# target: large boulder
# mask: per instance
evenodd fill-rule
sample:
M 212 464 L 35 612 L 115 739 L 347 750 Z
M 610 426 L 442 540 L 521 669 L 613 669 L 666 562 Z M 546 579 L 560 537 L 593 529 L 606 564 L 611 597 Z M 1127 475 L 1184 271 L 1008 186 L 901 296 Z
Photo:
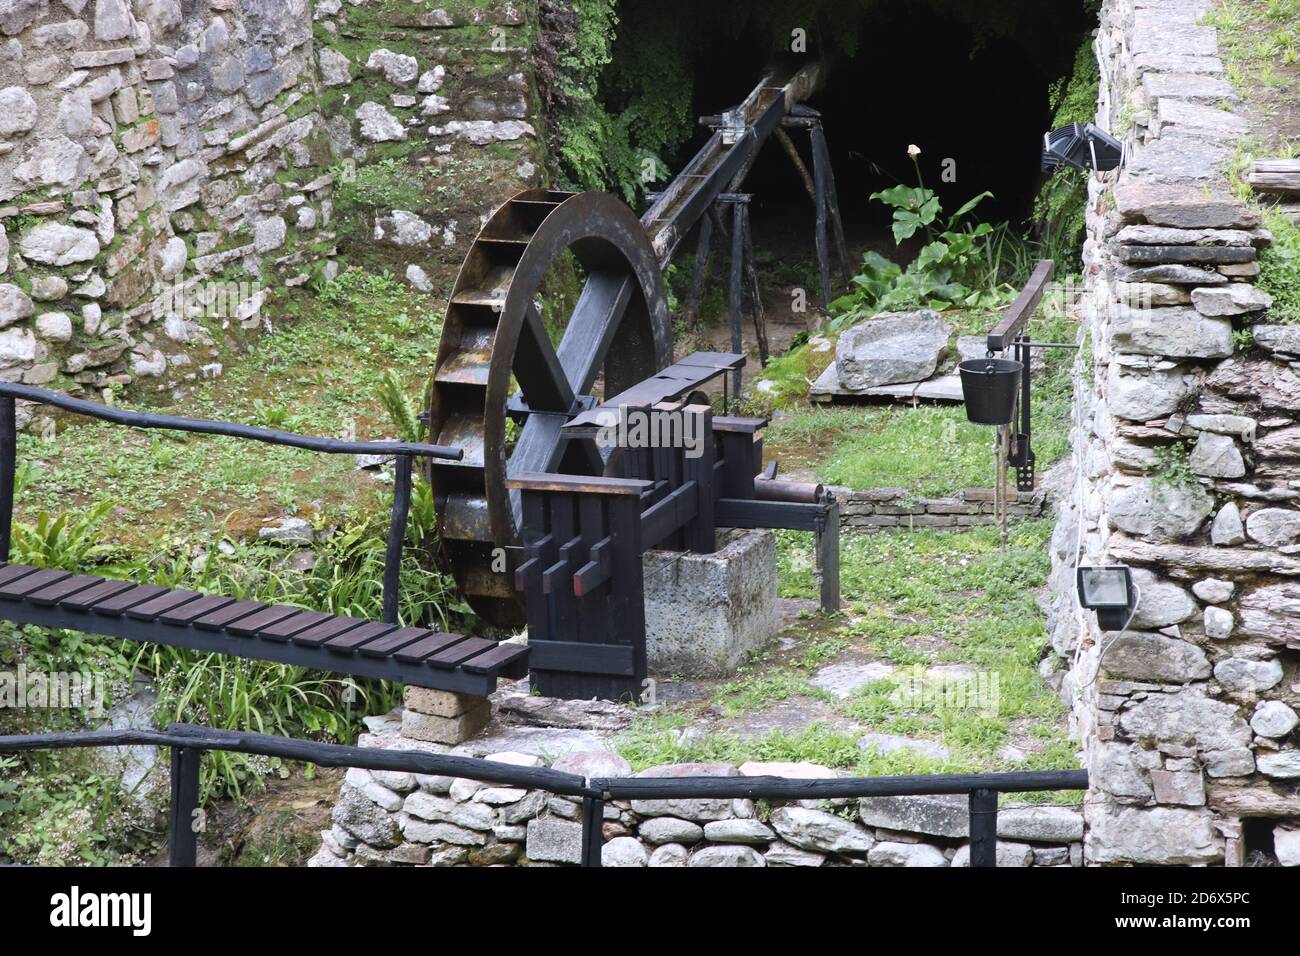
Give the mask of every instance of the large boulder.
M 951 332 L 949 325 L 930 309 L 910 313 L 886 313 L 853 327 L 839 337 L 836 354 L 836 367 L 841 387 L 852 390 L 861 390 L 882 385 L 922 381 L 933 375 L 947 347 Z

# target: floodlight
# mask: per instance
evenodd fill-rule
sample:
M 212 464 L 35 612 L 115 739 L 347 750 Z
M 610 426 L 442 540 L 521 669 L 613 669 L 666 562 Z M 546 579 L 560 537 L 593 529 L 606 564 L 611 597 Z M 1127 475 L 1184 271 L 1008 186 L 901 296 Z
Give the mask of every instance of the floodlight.
M 1042 167 L 1046 172 L 1067 166 L 1082 170 L 1108 171 L 1118 168 L 1125 160 L 1125 147 L 1121 142 L 1093 124 L 1074 123 L 1045 134 Z

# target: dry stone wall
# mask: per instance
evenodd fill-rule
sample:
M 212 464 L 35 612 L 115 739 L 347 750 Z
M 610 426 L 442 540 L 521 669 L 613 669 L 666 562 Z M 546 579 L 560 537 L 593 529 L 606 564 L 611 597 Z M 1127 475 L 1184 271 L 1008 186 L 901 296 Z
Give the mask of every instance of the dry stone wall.
M 382 263 L 424 291 L 434 291 L 436 268 L 421 259 L 454 254 L 477 230 L 477 217 L 509 191 L 537 181 L 527 66 L 528 26 L 515 6 L 466 0 L 446 8 L 384 0 L 3 0 L 0 4 L 0 378 L 91 393 L 141 380 L 172 390 L 222 371 L 224 356 L 250 332 L 270 327 L 277 301 L 314 278 L 334 275 L 341 240 L 385 248 Z M 407 192 L 460 211 L 460 226 L 377 200 L 344 208 L 335 198 L 341 186 L 386 160 L 398 170 L 456 164 L 473 170 L 481 190 L 449 197 L 410 175 Z
M 601 864 L 612 867 L 969 866 L 968 806 L 965 796 L 951 797 L 898 797 L 759 804 L 747 799 L 616 800 L 605 804 Z M 536 790 L 496 786 L 461 778 L 350 769 L 311 866 L 393 866 L 575 865 L 581 860 L 581 801 Z M 632 776 L 631 766 L 595 733 L 547 728 L 501 728 L 498 734 L 452 748 L 403 735 L 403 718 L 397 714 L 367 718 L 370 732 L 361 736 L 359 746 L 446 752 L 525 766 L 545 766 L 590 778 Z M 1067 806 L 1010 807 L 999 814 L 997 857 L 999 866 L 1082 866 L 1082 813 Z M 807 779 L 834 777 L 837 771 L 809 763 L 753 763 L 736 766 L 718 763 L 682 763 L 646 768 L 637 777 L 773 775 Z M 407 709 L 421 706 L 421 692 L 407 691 Z
M 1042 669 L 1059 686 L 1081 739 L 1093 785 L 1086 803 L 1086 859 L 1093 864 L 1300 864 L 1299 674 L 1300 478 L 1300 332 L 1269 323 L 1269 297 L 1255 286 L 1259 250 L 1271 241 L 1255 211 L 1232 196 L 1226 171 L 1235 143 L 1246 131 L 1218 54 L 1216 30 L 1199 25 L 1207 0 L 1105 0 L 1096 47 L 1103 74 L 1098 123 L 1127 137 L 1130 155 L 1120 174 L 1092 178 L 1085 261 L 1092 368 L 1079 390 L 1073 459 L 1075 482 L 1053 540 L 1053 652 Z M 1134 568 L 1142 599 L 1127 634 L 1100 633 L 1093 615 L 1076 609 L 1073 576 L 1076 564 L 1124 563 Z

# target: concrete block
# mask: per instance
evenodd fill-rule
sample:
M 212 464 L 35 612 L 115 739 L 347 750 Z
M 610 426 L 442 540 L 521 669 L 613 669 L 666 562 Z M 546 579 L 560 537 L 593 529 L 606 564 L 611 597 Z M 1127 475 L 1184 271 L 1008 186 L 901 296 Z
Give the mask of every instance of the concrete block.
M 486 698 L 478 698 L 480 705 L 468 711 L 452 717 L 446 717 L 422 713 L 408 708 L 404 710 L 402 716 L 401 731 L 404 736 L 419 740 L 447 744 L 457 744 L 467 740 L 486 726 L 491 716 L 491 707 Z
M 455 717 L 478 708 L 485 702 L 485 698 L 481 696 L 407 685 L 404 689 L 403 700 L 405 708 L 423 714 L 442 717 Z
M 648 662 L 651 672 L 678 674 L 691 677 L 718 677 L 732 674 L 748 653 L 767 644 L 777 634 L 775 538 L 769 530 L 719 531 L 719 550 L 711 554 L 648 551 L 644 557 L 645 605 Z

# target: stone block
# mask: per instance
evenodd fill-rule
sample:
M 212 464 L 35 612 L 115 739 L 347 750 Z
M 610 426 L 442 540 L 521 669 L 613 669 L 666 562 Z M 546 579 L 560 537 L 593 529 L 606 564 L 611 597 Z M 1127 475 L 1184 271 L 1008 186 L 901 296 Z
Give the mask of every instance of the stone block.
M 770 531 L 758 530 L 719 535 L 719 550 L 709 555 L 651 551 L 644 555 L 646 638 L 650 670 L 693 677 L 719 677 L 731 674 L 750 652 L 766 645 L 777 633 L 775 539 Z
M 482 702 L 480 706 L 452 717 L 445 717 L 421 713 L 411 709 L 404 710 L 402 717 L 402 734 L 417 740 L 448 744 L 460 743 L 471 737 L 486 726 L 491 716 L 491 706 L 485 698 L 479 698 Z
M 406 708 L 422 714 L 443 717 L 455 717 L 479 708 L 486 700 L 481 696 L 413 686 L 404 687 L 403 702 Z

